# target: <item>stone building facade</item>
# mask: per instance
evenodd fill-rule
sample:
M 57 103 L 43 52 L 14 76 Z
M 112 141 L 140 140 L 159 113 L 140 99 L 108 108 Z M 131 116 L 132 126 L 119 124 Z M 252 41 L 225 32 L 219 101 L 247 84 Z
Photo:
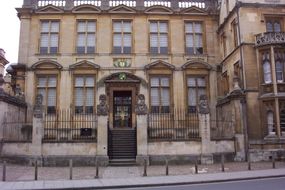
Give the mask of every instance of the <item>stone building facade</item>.
M 2 151 L 3 156 L 34 157 L 41 158 L 43 162 L 49 163 L 54 160 L 63 160 L 67 158 L 84 159 L 91 163 L 96 159 L 106 163 L 119 159 L 133 159 L 140 163 L 144 158 L 154 163 L 168 158 L 179 161 L 190 161 L 198 157 L 205 163 L 211 163 L 223 153 L 236 160 L 245 160 L 250 153 L 261 159 L 269 159 L 268 155 L 273 151 L 281 155 L 284 150 L 284 134 L 282 105 L 283 56 L 281 47 L 284 39 L 282 32 L 283 22 L 282 15 L 272 16 L 276 12 L 282 12 L 285 1 L 278 2 L 280 11 L 276 11 L 276 2 L 266 2 L 258 4 L 248 1 L 182 0 L 136 0 L 130 1 L 84 0 L 24 0 L 22 7 L 17 9 L 21 24 L 19 56 L 19 64 L 12 67 L 9 72 L 14 76 L 15 84 L 23 90 L 28 110 L 34 110 L 32 141 L 19 144 L 6 143 Z M 273 60 L 275 45 L 281 51 L 277 55 L 279 62 Z M 273 19 L 270 27 L 267 20 L 267 13 Z M 267 31 L 265 27 L 269 27 L 265 36 L 257 34 Z M 260 64 L 263 57 L 267 64 Z

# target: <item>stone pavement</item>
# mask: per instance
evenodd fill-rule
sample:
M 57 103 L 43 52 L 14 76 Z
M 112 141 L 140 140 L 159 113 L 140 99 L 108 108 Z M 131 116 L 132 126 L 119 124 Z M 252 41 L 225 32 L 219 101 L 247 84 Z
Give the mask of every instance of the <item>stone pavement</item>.
M 0 182 L 0 189 L 72 189 L 100 189 L 107 188 L 130 187 L 139 187 L 155 185 L 185 184 L 226 181 L 230 180 L 251 179 L 270 177 L 285 176 L 285 162 L 276 162 L 276 169 L 272 169 L 272 163 L 268 162 L 252 163 L 252 171 L 247 171 L 247 163 L 225 163 L 225 173 L 221 172 L 220 164 L 206 165 L 199 165 L 199 174 L 195 174 L 193 165 L 174 166 L 170 165 L 169 168 L 169 176 L 165 176 L 165 166 L 149 166 L 147 171 L 148 177 L 142 177 L 143 171 L 143 167 L 139 166 L 127 167 L 100 167 L 99 174 L 100 179 L 94 179 L 95 173 L 95 167 L 77 167 L 73 168 L 73 180 L 69 180 L 69 169 L 66 167 L 39 167 L 38 181 L 34 181 L 34 168 L 14 165 L 8 165 L 6 169 L 7 173 L 6 182 Z M 0 176 L 2 180 L 2 164 L 0 170 Z

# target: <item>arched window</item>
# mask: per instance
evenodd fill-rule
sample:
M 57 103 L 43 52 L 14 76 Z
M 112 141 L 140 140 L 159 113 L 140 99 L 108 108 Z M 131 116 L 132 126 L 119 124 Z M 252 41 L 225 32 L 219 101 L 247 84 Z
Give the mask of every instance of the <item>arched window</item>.
M 263 56 L 263 68 L 264 78 L 264 82 L 267 84 L 272 83 L 271 67 L 270 63 L 269 54 L 270 53 L 264 53 Z
M 276 79 L 278 83 L 284 82 L 283 81 L 283 64 L 279 58 L 276 62 Z
M 270 135 L 275 134 L 274 123 L 274 115 L 273 111 L 268 111 L 267 114 L 267 120 L 268 134 Z

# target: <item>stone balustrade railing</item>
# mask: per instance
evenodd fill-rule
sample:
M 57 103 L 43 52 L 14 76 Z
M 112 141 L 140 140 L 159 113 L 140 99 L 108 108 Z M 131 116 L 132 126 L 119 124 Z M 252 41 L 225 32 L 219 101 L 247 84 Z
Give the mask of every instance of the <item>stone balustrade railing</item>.
M 213 7 L 212 8 L 217 6 L 217 1 L 219 0 L 24 0 L 23 8 L 24 7 L 31 7 L 36 8 L 43 7 L 49 5 L 51 5 L 64 8 L 65 9 L 71 9 L 74 7 L 79 6 L 85 4 L 96 6 L 105 9 L 109 7 L 114 7 L 122 4 L 126 6 L 137 8 L 145 8 L 150 7 L 155 5 L 159 5 L 175 9 L 181 9 L 185 8 L 194 7 L 194 6 L 199 8 L 204 9 L 211 7 Z
M 255 44 L 257 47 L 260 46 L 268 45 L 281 44 L 285 44 L 285 32 L 266 32 L 268 33 L 263 33 L 256 35 L 256 39 Z

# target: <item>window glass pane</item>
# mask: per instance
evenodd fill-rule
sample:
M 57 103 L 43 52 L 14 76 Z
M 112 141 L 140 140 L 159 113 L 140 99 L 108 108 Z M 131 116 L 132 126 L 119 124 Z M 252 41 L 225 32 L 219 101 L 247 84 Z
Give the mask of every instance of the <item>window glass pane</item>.
M 266 24 L 266 28 L 267 32 L 273 32 L 273 26 L 271 22 L 267 22 Z
M 274 115 L 272 111 L 269 111 L 267 114 L 267 120 L 268 130 L 269 134 L 274 132 Z
M 40 47 L 48 47 L 48 34 L 41 34 Z
M 264 77 L 264 82 L 267 83 L 271 83 L 272 82 L 271 77 L 271 70 L 270 63 L 267 61 L 265 61 L 263 65 Z
M 47 21 L 43 21 L 41 27 L 42 25 L 41 32 L 48 33 L 49 31 L 49 22 Z
M 87 46 L 90 47 L 94 47 L 95 45 L 95 35 L 93 34 L 88 34 L 87 37 Z
M 159 89 L 157 88 L 151 88 L 151 105 L 154 106 L 159 106 Z
M 186 23 L 185 26 L 185 32 L 188 33 L 193 33 L 193 23 Z
M 94 32 L 95 34 L 96 28 L 96 23 L 93 21 L 89 21 L 87 24 L 87 32 Z
M 158 31 L 158 26 L 157 22 L 151 22 L 150 25 L 150 32 L 157 33 Z
M 84 86 L 84 78 L 82 77 L 76 77 L 75 80 L 75 85 L 76 87 L 83 86 Z
M 81 47 L 85 47 L 85 35 L 83 34 L 78 34 L 77 42 L 77 46 Z
M 86 93 L 86 106 L 93 106 L 94 104 L 94 89 L 92 88 L 87 88 Z
M 167 27 L 167 23 L 165 22 L 160 22 L 159 27 L 160 25 L 160 33 L 167 33 L 168 29 Z
M 83 106 L 83 88 L 76 88 L 75 91 L 75 106 Z
M 202 33 L 202 24 L 200 23 L 194 23 L 195 34 L 196 33 Z
M 48 87 L 56 87 L 56 78 L 54 77 L 50 77 L 48 81 Z
M 38 78 L 38 87 L 46 87 L 47 82 L 47 78 L 46 77 L 44 78 Z
M 201 87 L 205 87 L 206 85 L 205 79 L 203 78 L 197 78 L 197 85 Z
M 191 87 L 195 87 L 196 86 L 196 82 L 195 78 L 188 78 L 187 81 L 187 86 Z
M 166 34 L 164 35 L 165 34 L 162 35 L 161 33 L 160 38 L 160 47 L 168 47 L 168 39 Z
M 283 82 L 283 65 L 279 60 L 277 61 L 276 62 L 276 76 L 277 82 Z
M 150 47 L 158 47 L 158 35 L 156 34 L 151 34 L 150 37 Z
M 159 86 L 159 78 L 157 77 L 152 77 L 151 80 L 151 87 L 155 87 Z
M 196 47 L 203 47 L 203 43 L 202 34 L 196 34 Z
M 84 84 L 88 87 L 93 87 L 94 85 L 94 77 L 86 77 L 86 84 Z
M 121 47 L 122 45 L 122 39 L 121 34 L 114 34 L 114 42 L 113 42 L 115 47 Z
M 56 106 L 56 89 L 53 88 L 51 89 L 52 88 L 48 89 L 48 101 L 47 99 L 48 103 L 47 101 L 47 106 Z
M 161 94 L 161 102 L 162 106 L 166 106 L 170 105 L 170 97 L 169 88 L 163 88 Z
M 161 79 L 161 86 L 165 87 L 169 87 L 169 78 L 165 77 L 164 77 L 162 78 Z
M 281 32 L 281 26 L 279 22 L 280 21 L 275 21 L 274 24 L 274 31 L 277 32 Z
M 124 34 L 124 47 L 131 47 L 131 34 Z
M 51 34 L 50 39 L 51 37 L 50 42 L 50 46 L 53 47 L 58 47 L 58 34 Z
M 194 42 L 193 35 L 191 34 L 187 35 L 186 36 L 186 47 L 194 47 Z
M 122 26 L 121 22 L 114 22 L 113 24 L 113 28 L 114 32 L 121 32 L 122 30 Z
M 195 88 L 189 88 L 188 91 L 188 106 L 196 106 L 197 103 L 196 94 Z
M 78 24 L 77 31 L 80 32 L 85 32 L 85 22 L 78 22 Z
M 201 95 L 206 95 L 206 91 L 205 88 L 199 88 L 198 91 L 198 98 L 199 100 Z
M 57 21 L 55 22 L 51 22 L 51 32 L 55 32 L 58 33 L 59 31 L 59 22 Z
M 123 32 L 131 33 L 131 22 L 124 22 L 123 27 Z

